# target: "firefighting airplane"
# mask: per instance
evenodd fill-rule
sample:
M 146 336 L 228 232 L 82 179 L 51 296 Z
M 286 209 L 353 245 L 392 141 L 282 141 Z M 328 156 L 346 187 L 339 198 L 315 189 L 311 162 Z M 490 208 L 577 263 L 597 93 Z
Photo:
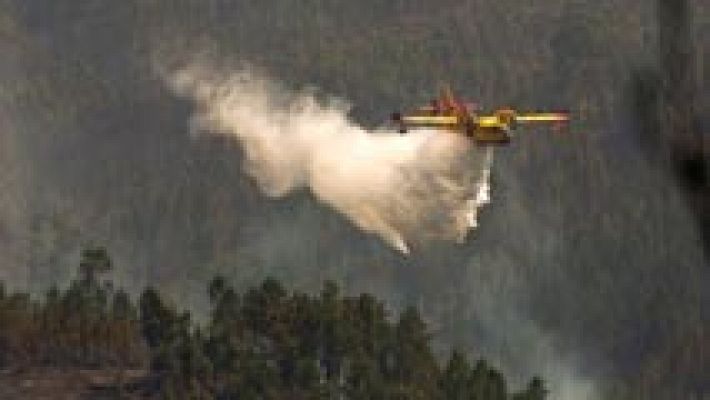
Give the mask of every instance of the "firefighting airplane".
M 477 105 L 469 103 L 464 103 L 455 98 L 450 89 L 445 88 L 440 98 L 432 101 L 430 105 L 421 107 L 408 114 L 393 113 L 391 117 L 394 122 L 399 125 L 399 133 L 406 133 L 408 128 L 429 127 L 445 129 L 459 132 L 470 138 L 480 146 L 501 145 L 509 144 L 511 138 L 511 134 L 518 124 L 545 123 L 552 123 L 557 128 L 569 121 L 568 113 L 560 112 L 530 113 L 519 113 L 511 109 L 500 109 L 489 115 L 479 115 Z

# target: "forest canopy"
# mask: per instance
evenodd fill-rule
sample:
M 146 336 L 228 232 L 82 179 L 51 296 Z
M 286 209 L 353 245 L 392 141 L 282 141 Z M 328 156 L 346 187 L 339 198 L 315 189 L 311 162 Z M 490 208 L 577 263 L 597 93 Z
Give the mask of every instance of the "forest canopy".
M 409 308 L 397 316 L 390 314 L 382 302 L 367 294 L 344 296 L 336 284 L 328 281 L 316 295 L 288 291 L 276 279 L 268 279 L 240 294 L 222 277 L 213 278 L 207 289 L 212 308 L 208 321 L 196 324 L 188 311 L 182 311 L 162 299 L 158 291 L 150 287 L 145 289 L 136 303 L 122 290 L 99 276 L 111 266 L 105 249 L 98 247 L 83 251 L 78 276 L 66 289 L 51 288 L 43 299 L 34 299 L 24 292 L 8 293 L 0 284 L 0 371 L 22 368 L 147 369 L 148 378 L 132 389 L 137 395 L 170 399 L 197 398 L 234 399 L 252 398 L 271 399 L 411 399 L 542 400 L 547 392 L 543 381 L 535 376 L 520 392 L 511 392 L 503 375 L 483 359 L 472 365 L 459 351 L 453 351 L 448 360 L 438 362 L 431 351 L 429 329 L 415 308 Z

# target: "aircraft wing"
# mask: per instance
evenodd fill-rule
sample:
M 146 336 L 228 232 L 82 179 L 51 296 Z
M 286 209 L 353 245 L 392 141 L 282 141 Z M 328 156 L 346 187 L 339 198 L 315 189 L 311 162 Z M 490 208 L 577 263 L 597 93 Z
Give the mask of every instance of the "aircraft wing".
M 532 113 L 528 114 L 517 115 L 515 118 L 516 122 L 524 123 L 547 122 L 566 122 L 569 120 L 569 116 L 564 113 Z
M 406 125 L 419 126 L 456 126 L 459 122 L 459 118 L 456 116 L 426 116 L 408 115 L 402 117 L 402 123 Z

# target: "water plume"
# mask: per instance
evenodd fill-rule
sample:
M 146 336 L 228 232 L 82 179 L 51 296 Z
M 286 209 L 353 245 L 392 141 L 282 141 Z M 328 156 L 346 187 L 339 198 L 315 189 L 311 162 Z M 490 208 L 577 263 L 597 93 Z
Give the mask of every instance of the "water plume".
M 415 130 L 403 136 L 388 128 L 368 130 L 349 119 L 347 105 L 339 99 L 320 100 L 313 90 L 292 91 L 248 68 L 226 71 L 203 64 L 193 64 L 166 74 L 169 85 L 178 94 L 193 100 L 196 108 L 191 122 L 195 131 L 226 135 L 237 140 L 243 149 L 245 172 L 254 179 L 265 195 L 272 197 L 282 197 L 296 190 L 306 188 L 320 201 L 341 213 L 361 230 L 379 235 L 385 242 L 403 253 L 409 253 L 412 247 L 439 240 L 463 242 L 470 230 L 476 227 L 479 208 L 489 202 L 489 171 L 492 160 L 492 150 L 475 147 L 469 140 L 455 133 L 432 130 Z

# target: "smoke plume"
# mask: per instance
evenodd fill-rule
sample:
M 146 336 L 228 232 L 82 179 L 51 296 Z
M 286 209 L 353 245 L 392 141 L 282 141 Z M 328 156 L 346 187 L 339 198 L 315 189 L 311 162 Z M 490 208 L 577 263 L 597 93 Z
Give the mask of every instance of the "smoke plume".
M 469 141 L 457 134 L 432 130 L 417 130 L 403 136 L 385 128 L 368 130 L 347 119 L 347 105 L 335 99 L 320 101 L 313 91 L 306 90 L 296 93 L 248 69 L 225 72 L 203 65 L 192 65 L 169 74 L 169 85 L 180 95 L 193 99 L 196 107 L 192 126 L 199 132 L 211 132 L 226 135 L 238 141 L 244 152 L 244 168 L 268 197 L 281 197 L 303 188 L 309 189 L 316 198 L 341 213 L 361 230 L 379 235 L 388 244 L 406 254 L 412 246 L 438 240 L 463 241 L 468 231 L 477 226 L 478 209 L 488 202 L 489 170 L 492 159 L 492 151 L 474 148 Z

